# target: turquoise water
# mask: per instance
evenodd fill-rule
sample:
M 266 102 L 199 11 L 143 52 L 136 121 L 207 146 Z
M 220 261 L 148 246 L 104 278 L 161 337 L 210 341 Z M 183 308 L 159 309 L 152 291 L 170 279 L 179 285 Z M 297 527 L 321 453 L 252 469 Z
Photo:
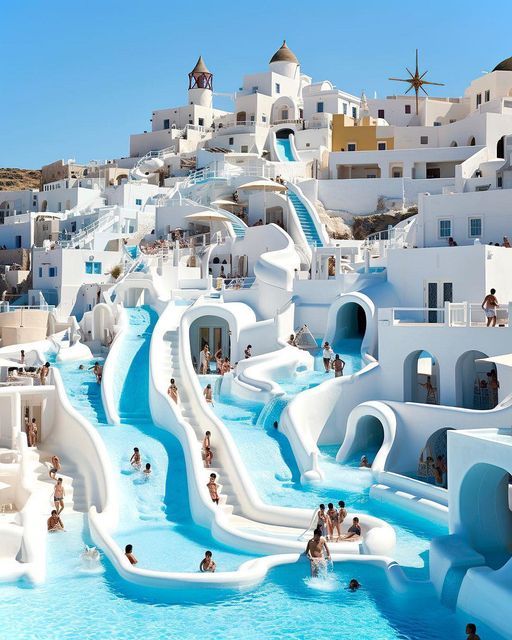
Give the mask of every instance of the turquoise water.
M 289 162 L 294 161 L 294 157 L 292 152 L 290 139 L 288 138 L 284 139 L 276 138 L 276 148 L 279 161 L 284 162 Z
M 252 557 L 226 548 L 215 541 L 207 530 L 196 525 L 192 521 L 188 504 L 188 494 L 185 462 L 179 442 L 171 434 L 155 426 L 151 420 L 148 395 L 149 389 L 149 346 L 153 328 L 157 318 L 155 313 L 147 308 L 126 309 L 129 322 L 127 333 L 123 338 L 116 366 L 114 394 L 122 425 L 108 425 L 101 400 L 101 390 L 90 371 L 78 369 L 78 363 L 58 364 L 71 403 L 97 430 L 104 441 L 114 469 L 119 491 L 120 511 L 119 525 L 113 537 L 123 549 L 127 543 L 133 544 L 139 567 L 164 571 L 196 571 L 206 549 L 214 551 L 219 570 L 235 570 L 242 563 Z M 140 449 L 143 465 L 148 461 L 152 467 L 152 473 L 148 481 L 130 466 L 129 461 L 135 445 Z M 82 363 L 90 367 L 94 361 Z

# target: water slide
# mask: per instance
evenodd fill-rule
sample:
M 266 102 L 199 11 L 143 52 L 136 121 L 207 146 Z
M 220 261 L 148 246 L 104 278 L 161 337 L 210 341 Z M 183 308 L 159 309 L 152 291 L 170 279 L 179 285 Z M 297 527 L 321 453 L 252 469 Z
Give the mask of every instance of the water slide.
M 298 220 L 305 236 L 308 245 L 313 246 L 322 247 L 329 244 L 329 238 L 324 226 L 321 223 L 315 208 L 313 204 L 307 199 L 300 188 L 296 185 L 289 182 L 287 183 L 288 193 L 288 198 L 291 212 Z

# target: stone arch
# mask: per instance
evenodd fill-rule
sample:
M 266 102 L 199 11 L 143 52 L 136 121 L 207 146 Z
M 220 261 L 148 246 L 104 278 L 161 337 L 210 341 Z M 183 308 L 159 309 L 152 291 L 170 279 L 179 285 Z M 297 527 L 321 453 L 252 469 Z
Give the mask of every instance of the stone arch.
M 458 143 L 454 140 L 450 143 L 450 147 L 457 147 L 458 145 Z
M 427 351 L 419 349 L 409 354 L 404 361 L 403 374 L 404 372 L 404 401 L 429 404 L 440 404 L 439 373 L 439 366 L 437 358 Z
M 467 146 L 475 146 L 476 144 L 476 140 L 474 136 L 470 136 L 468 139 L 468 143 Z
M 470 350 L 460 355 L 456 363 L 455 371 L 456 393 L 456 405 L 464 408 L 485 410 L 494 408 L 498 403 L 497 369 L 494 363 L 480 361 L 488 355 L 476 350 Z
M 236 113 L 236 120 L 237 124 L 244 123 L 247 121 L 247 116 L 246 111 L 241 111 Z

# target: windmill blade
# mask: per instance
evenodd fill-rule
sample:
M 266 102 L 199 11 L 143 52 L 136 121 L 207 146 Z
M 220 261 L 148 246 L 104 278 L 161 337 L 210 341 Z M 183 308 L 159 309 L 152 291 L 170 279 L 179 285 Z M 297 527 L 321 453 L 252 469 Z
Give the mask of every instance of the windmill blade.
M 414 77 L 414 74 L 406 67 L 407 72 L 409 73 L 411 77 Z
M 425 89 L 421 86 L 419 88 L 423 91 L 426 96 L 428 96 L 428 94 Z
M 388 78 L 388 80 L 404 82 L 410 83 L 410 79 L 406 79 L 392 78 Z
M 419 75 L 418 56 L 418 49 L 416 49 L 416 75 Z
M 445 84 L 443 83 L 434 82 L 426 81 L 426 80 L 421 83 L 423 84 L 432 85 L 441 86 L 445 86 Z
M 407 90 L 405 93 L 406 94 L 414 88 L 414 85 L 411 84 L 411 85 Z
M 428 72 L 428 70 L 426 70 L 420 77 L 421 80 Z

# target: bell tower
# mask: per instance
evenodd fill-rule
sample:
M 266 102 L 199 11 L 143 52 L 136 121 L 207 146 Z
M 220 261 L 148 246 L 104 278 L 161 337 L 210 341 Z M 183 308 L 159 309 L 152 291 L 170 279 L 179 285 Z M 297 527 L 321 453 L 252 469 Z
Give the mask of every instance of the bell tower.
M 188 94 L 189 96 L 189 103 L 206 107 L 211 109 L 213 100 L 213 75 L 207 68 L 201 55 L 200 56 L 193 70 L 188 74 L 189 80 Z

